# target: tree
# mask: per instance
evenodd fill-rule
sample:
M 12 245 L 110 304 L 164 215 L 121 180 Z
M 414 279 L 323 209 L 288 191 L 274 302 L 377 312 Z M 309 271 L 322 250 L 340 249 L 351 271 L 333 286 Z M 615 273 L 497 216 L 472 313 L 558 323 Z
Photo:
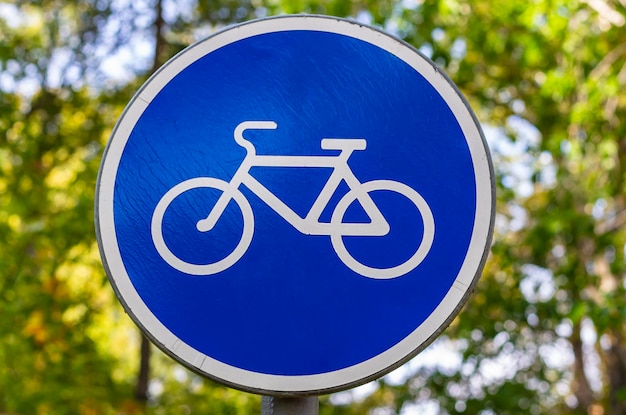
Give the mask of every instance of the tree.
M 626 82 L 626 7 L 621 0 L 573 1 L 547 0 L 502 2 L 487 0 L 390 1 L 290 0 L 271 1 L 199 0 L 195 2 L 90 0 L 0 3 L 0 313 L 0 413 L 173 413 L 190 411 L 212 413 L 252 413 L 261 406 L 257 397 L 223 388 L 184 370 L 159 353 L 151 355 L 151 381 L 138 388 L 148 392 L 148 403 L 135 399 L 141 339 L 113 296 L 100 265 L 93 229 L 93 191 L 102 150 L 125 104 L 152 71 L 182 48 L 226 24 L 278 13 L 309 12 L 351 17 L 384 28 L 412 44 L 439 64 L 463 91 L 480 118 L 492 148 L 498 180 L 498 212 L 493 249 L 484 274 L 470 302 L 440 340 L 403 370 L 405 375 L 379 379 L 365 397 L 345 400 L 346 394 L 322 398 L 321 414 L 398 413 L 411 407 L 432 408 L 441 413 L 591 413 L 620 414 L 626 411 L 625 273 L 624 194 L 626 152 L 625 97 L 621 92 Z M 444 351 L 453 364 L 435 358 L 434 350 Z
M 616 2 L 557 2 L 489 4 L 485 2 L 438 2 L 403 11 L 403 21 L 424 23 L 406 28 L 407 40 L 419 45 L 444 67 L 471 100 L 490 136 L 499 181 L 497 229 L 492 254 L 484 276 L 470 303 L 447 333 L 450 342 L 458 349 L 462 359 L 455 371 L 429 366 L 418 369 L 406 384 L 395 387 L 386 384 L 380 389 L 389 391 L 386 405 L 397 410 L 408 400 L 424 398 L 436 401 L 447 413 L 520 413 L 623 413 L 625 409 L 624 380 L 624 235 L 622 230 L 624 205 L 624 125 L 620 121 L 625 101 L 619 92 L 624 83 L 624 6 Z
M 115 374 L 115 370 L 129 371 L 132 364 L 120 354 L 107 351 L 127 346 L 127 338 L 107 333 L 122 317 L 101 270 L 95 238 L 89 229 L 93 224 L 93 190 L 99 162 L 99 154 L 128 92 L 108 91 L 95 95 L 87 81 L 97 73 L 91 72 L 92 58 L 87 51 L 74 46 L 95 47 L 94 39 L 98 37 L 97 16 L 106 16 L 107 10 L 97 15 L 85 3 L 48 2 L 40 7 L 28 4 L 6 5 L 0 25 L 1 46 L 0 67 L 2 73 L 0 131 L 0 197 L 1 269 L 0 312 L 3 317 L 0 323 L 0 357 L 3 369 L 0 378 L 0 413 L 76 413 L 93 411 L 106 412 L 125 400 L 125 378 Z

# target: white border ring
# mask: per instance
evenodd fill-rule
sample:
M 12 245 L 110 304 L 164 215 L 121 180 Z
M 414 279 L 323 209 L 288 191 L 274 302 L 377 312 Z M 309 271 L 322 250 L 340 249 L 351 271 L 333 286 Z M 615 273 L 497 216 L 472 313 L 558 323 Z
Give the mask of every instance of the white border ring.
M 459 90 L 433 63 L 408 44 L 377 29 L 358 23 L 331 17 L 300 15 L 262 19 L 231 27 L 189 47 L 172 59 L 148 80 L 128 105 L 117 124 L 105 151 L 96 186 L 96 231 L 103 263 L 116 294 L 133 320 L 155 344 L 172 357 L 193 370 L 233 387 L 251 392 L 279 396 L 309 395 L 334 392 L 354 387 L 379 377 L 408 361 L 427 346 L 449 325 L 469 296 L 485 263 L 492 237 L 495 212 L 495 181 L 489 152 L 478 122 Z M 176 75 L 199 59 L 222 47 L 244 39 L 262 34 L 294 30 L 307 30 L 334 33 L 361 40 L 391 53 L 422 75 L 439 93 L 454 114 L 466 139 L 472 161 L 476 179 L 476 205 L 473 230 L 466 255 L 458 275 L 443 299 L 431 314 L 411 333 L 392 347 L 365 361 L 343 369 L 313 375 L 287 376 L 253 372 L 225 364 L 196 350 L 172 333 L 149 309 L 136 290 L 127 272 L 118 247 L 113 204 L 116 177 L 124 149 L 135 125 L 152 100 Z

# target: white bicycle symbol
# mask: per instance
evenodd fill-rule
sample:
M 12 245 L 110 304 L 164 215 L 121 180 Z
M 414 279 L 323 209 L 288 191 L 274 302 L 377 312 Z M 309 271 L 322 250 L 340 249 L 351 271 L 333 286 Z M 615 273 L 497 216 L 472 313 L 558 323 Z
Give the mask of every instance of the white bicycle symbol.
M 230 182 L 210 177 L 198 177 L 186 180 L 174 186 L 159 201 L 152 216 L 151 231 L 154 244 L 161 257 L 176 270 L 192 275 L 212 275 L 228 269 L 244 255 L 252 240 L 254 229 L 254 217 L 251 206 L 239 188 L 243 184 L 296 229 L 306 235 L 328 235 L 337 255 L 346 266 L 362 276 L 378 279 L 390 279 L 404 275 L 418 266 L 424 259 L 432 246 L 435 228 L 433 216 L 430 207 L 419 193 L 405 184 L 390 180 L 377 180 L 361 183 L 348 165 L 348 159 L 354 151 L 366 149 L 366 139 L 325 138 L 321 140 L 321 148 L 325 150 L 340 150 L 339 155 L 323 156 L 287 156 L 257 155 L 254 145 L 243 137 L 243 132 L 250 129 L 271 130 L 278 128 L 274 121 L 244 121 L 234 129 L 234 140 L 247 150 L 247 155 Z M 166 210 L 175 199 L 188 190 L 210 188 L 223 192 L 206 217 L 197 221 L 196 228 L 201 232 L 208 232 L 215 226 L 231 200 L 237 204 L 243 216 L 243 230 L 240 240 L 232 252 L 216 262 L 205 264 L 193 264 L 180 259 L 168 248 L 163 235 L 163 220 Z M 371 237 L 388 235 L 390 226 L 369 194 L 380 190 L 395 192 L 409 199 L 419 211 L 423 224 L 423 235 L 419 245 L 409 259 L 398 265 L 387 268 L 376 268 L 365 265 L 358 261 L 348 252 L 342 238 L 346 236 L 358 236 Z M 309 167 L 332 168 L 332 172 L 306 216 L 301 217 L 257 180 L 248 173 L 252 167 Z M 320 216 L 343 180 L 350 189 L 338 202 L 331 216 L 330 222 L 320 222 Z M 366 223 L 343 222 L 344 215 L 351 204 L 358 200 L 370 221 Z

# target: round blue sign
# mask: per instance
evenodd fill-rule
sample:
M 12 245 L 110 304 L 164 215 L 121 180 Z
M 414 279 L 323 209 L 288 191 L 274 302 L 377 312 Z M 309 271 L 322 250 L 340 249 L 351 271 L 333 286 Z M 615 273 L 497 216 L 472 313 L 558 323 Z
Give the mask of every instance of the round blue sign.
M 344 20 L 315 16 L 289 16 L 252 22 L 230 28 L 186 49 L 157 72 L 134 97 L 115 128 L 103 160 L 97 188 L 97 228 L 102 256 L 111 282 L 130 316 L 160 348 L 188 367 L 234 387 L 266 394 L 305 394 L 330 392 L 356 386 L 390 371 L 418 353 L 446 327 L 462 306 L 481 272 L 491 239 L 494 213 L 494 180 L 487 148 L 478 123 L 457 89 L 431 62 L 403 42 L 377 30 Z

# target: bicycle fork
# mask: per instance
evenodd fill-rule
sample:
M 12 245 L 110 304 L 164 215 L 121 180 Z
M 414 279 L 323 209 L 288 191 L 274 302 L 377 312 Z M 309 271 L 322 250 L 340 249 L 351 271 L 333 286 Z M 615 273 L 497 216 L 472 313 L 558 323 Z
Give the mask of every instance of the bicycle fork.
M 238 191 L 238 188 L 241 184 L 245 175 L 247 175 L 252 163 L 247 161 L 256 156 L 256 151 L 253 144 L 244 138 L 243 134 L 247 129 L 264 130 L 272 130 L 277 128 L 277 124 L 273 121 L 244 121 L 237 125 L 233 133 L 235 142 L 244 148 L 247 153 L 246 157 L 230 182 L 227 190 L 222 194 L 213 208 L 207 217 L 198 221 L 195 227 L 201 232 L 207 232 L 213 229 L 229 202 L 232 198 L 234 193 Z
M 207 217 L 198 221 L 196 225 L 197 230 L 201 232 L 207 232 L 213 229 L 229 203 L 233 199 L 235 192 L 239 192 L 238 187 L 241 185 L 242 181 L 239 177 L 247 174 L 250 167 L 249 163 L 246 163 L 246 158 L 238 170 L 233 178 L 228 184 L 227 190 L 219 197 L 215 205 Z

